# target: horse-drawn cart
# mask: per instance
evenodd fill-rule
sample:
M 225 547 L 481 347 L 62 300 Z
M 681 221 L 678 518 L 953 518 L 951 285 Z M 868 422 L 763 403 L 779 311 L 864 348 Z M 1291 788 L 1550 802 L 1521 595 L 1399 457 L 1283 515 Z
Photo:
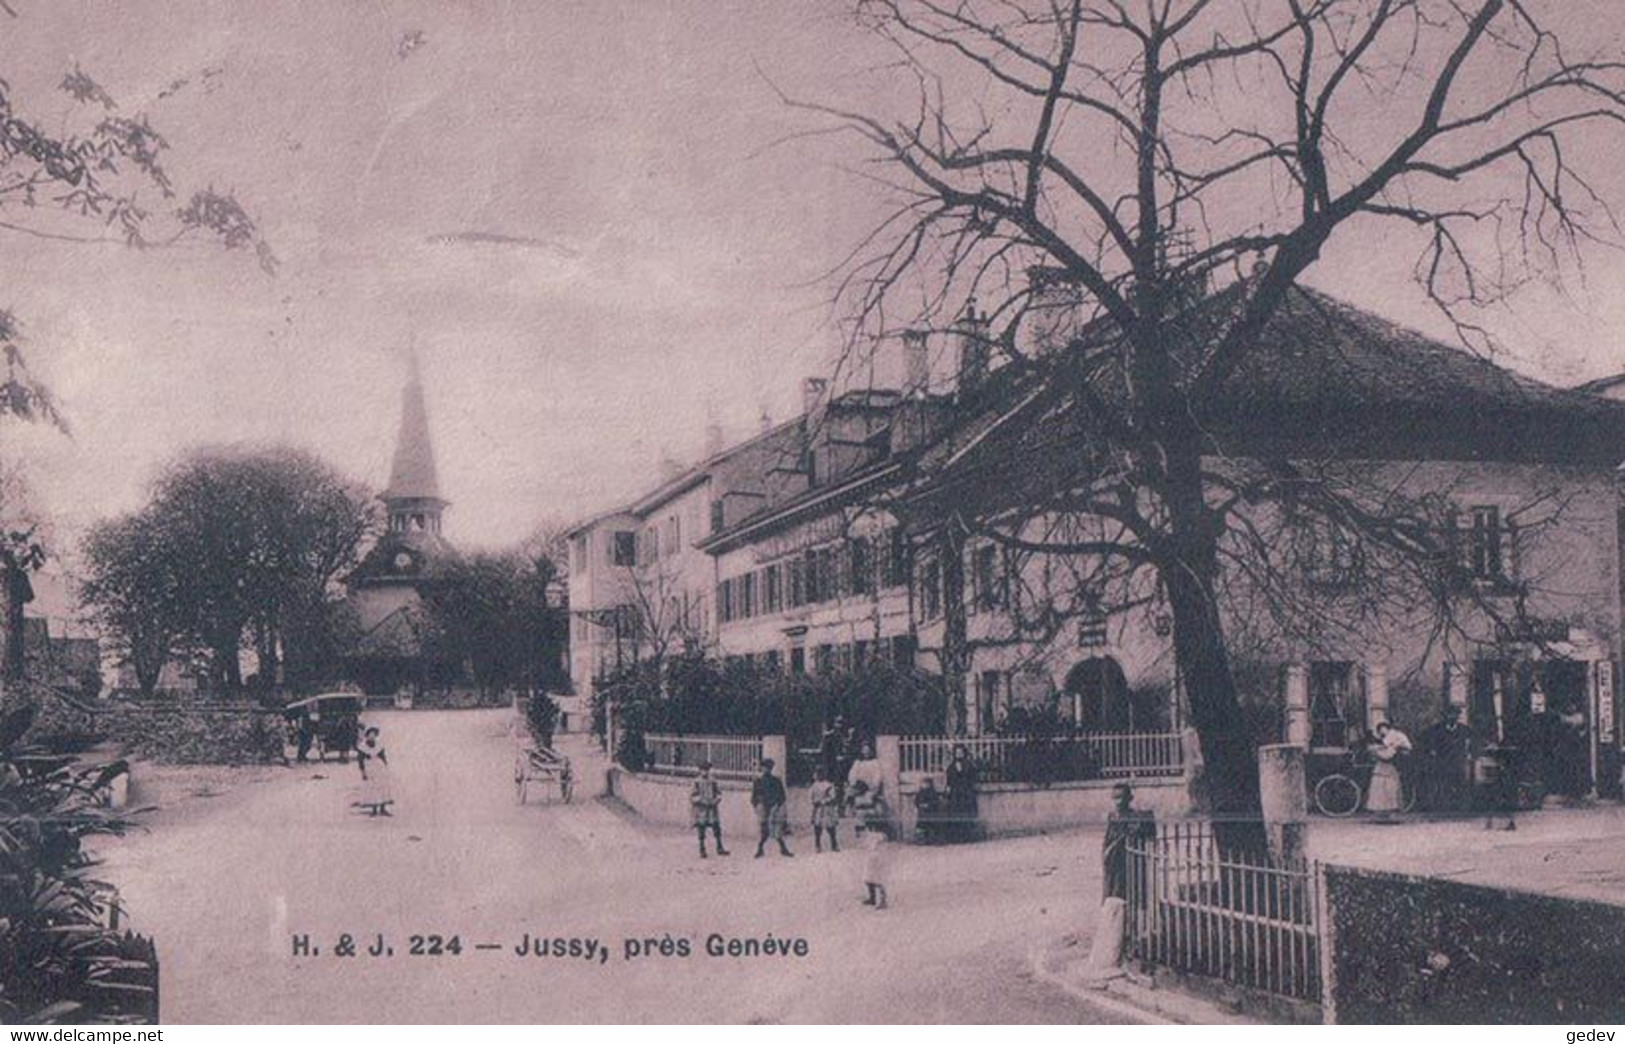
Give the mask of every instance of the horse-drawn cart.
M 531 786 L 539 784 L 547 788 L 557 785 L 560 799 L 566 804 L 572 800 L 573 780 L 570 759 L 547 747 L 530 747 L 519 751 L 513 768 L 517 802 L 525 805 Z

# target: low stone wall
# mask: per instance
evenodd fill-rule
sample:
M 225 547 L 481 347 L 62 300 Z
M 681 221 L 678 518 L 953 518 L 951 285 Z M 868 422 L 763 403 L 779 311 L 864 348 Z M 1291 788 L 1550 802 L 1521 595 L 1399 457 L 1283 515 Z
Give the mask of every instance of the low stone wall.
M 1112 781 L 1056 784 L 1043 788 L 1011 784 L 988 785 L 979 792 L 978 808 L 985 836 L 1009 836 L 1103 824 L 1112 806 Z M 689 797 L 693 777 L 631 772 L 616 766 L 609 770 L 608 792 L 646 818 L 656 822 L 686 826 L 691 823 Z M 745 781 L 722 780 L 721 818 L 725 837 L 755 837 L 756 821 L 749 803 L 750 784 Z M 1136 783 L 1136 805 L 1169 818 L 1189 813 L 1186 789 L 1181 779 Z M 790 787 L 788 816 L 793 832 L 810 834 L 811 804 L 806 787 Z M 913 839 L 915 823 L 913 797 L 918 788 L 918 776 L 902 780 L 900 808 L 905 839 Z
M 651 773 L 635 773 L 618 766 L 608 769 L 608 792 L 647 819 L 664 824 L 691 826 L 690 796 L 693 777 Z M 754 839 L 757 831 L 756 818 L 750 803 L 750 782 L 737 780 L 718 780 L 723 793 L 719 810 L 724 838 Z M 794 834 L 810 834 L 811 806 L 807 788 L 788 787 L 788 821 Z
M 1621 940 L 1625 938 L 1625 907 L 1479 886 L 1447 880 L 1327 865 L 1324 870 L 1325 907 L 1322 918 L 1327 1020 L 1345 1024 L 1616 1024 L 1625 1021 L 1625 962 L 1620 959 Z
M 978 816 L 983 836 L 1011 836 L 1103 824 L 1113 807 L 1114 779 L 1059 783 L 1043 787 L 1024 784 L 988 784 L 978 788 Z M 1187 788 L 1182 777 L 1134 782 L 1135 806 L 1153 811 L 1163 818 L 1182 817 L 1191 812 Z M 902 781 L 904 828 L 911 836 L 915 825 L 914 797 L 919 789 L 919 777 L 905 776 Z M 943 788 L 943 780 L 935 781 L 939 790 Z
M 184 706 L 114 707 L 98 714 L 98 731 L 122 746 L 128 756 L 169 764 L 258 764 L 279 763 L 283 759 L 285 730 L 281 713 L 254 706 Z

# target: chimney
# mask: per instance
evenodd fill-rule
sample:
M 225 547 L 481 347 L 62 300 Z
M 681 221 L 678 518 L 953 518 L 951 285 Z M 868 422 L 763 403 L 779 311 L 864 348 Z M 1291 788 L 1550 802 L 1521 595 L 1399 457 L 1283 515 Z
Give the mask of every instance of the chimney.
M 759 417 L 759 430 L 761 434 L 766 434 L 772 429 L 773 421 L 768 409 L 765 405 L 761 407 Z
M 685 468 L 670 452 L 663 452 L 659 462 L 660 481 L 663 483 L 672 481 L 682 474 Z
M 722 425 L 715 419 L 708 421 L 705 430 L 705 454 L 707 458 L 714 457 L 722 453 L 724 446 L 724 435 Z
M 987 317 L 977 313 L 974 298 L 968 304 L 964 314 L 954 326 L 954 335 L 958 349 L 957 389 L 960 395 L 974 394 L 986 379 L 989 369 L 990 348 Z
M 1038 266 L 1028 270 L 1030 294 L 1025 322 L 1034 354 L 1043 357 L 1053 356 L 1067 349 L 1079 334 L 1081 301 L 1077 284 L 1061 269 Z
M 803 380 L 803 411 L 809 420 L 816 420 L 816 415 L 822 411 L 827 397 L 828 383 L 827 379 L 810 377 Z
M 930 365 L 926 332 L 922 330 L 908 330 L 903 333 L 903 395 L 909 398 L 922 398 L 928 393 L 930 380 Z

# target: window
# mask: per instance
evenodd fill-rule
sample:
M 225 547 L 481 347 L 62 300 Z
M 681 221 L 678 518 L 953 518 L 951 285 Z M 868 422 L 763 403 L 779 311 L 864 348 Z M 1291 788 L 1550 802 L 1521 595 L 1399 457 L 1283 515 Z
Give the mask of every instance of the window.
M 1354 536 L 1342 527 L 1323 518 L 1299 522 L 1297 528 L 1301 564 L 1305 577 L 1312 583 L 1327 586 L 1348 586 L 1356 580 L 1359 561 L 1359 548 Z
M 1108 645 L 1109 635 L 1107 614 L 1097 609 L 1086 612 L 1079 620 L 1079 648 L 1100 648 Z
M 789 561 L 785 566 L 788 573 L 788 599 L 787 604 L 789 608 L 795 608 L 805 604 L 805 568 L 803 560 L 797 558 Z
M 781 568 L 777 565 L 771 565 L 764 570 L 764 610 L 769 613 L 775 613 L 781 610 L 782 606 L 781 591 Z
M 1474 579 L 1484 581 L 1506 580 L 1509 576 L 1506 558 L 1507 542 L 1499 508 L 1492 506 L 1476 506 L 1471 509 L 1465 540 L 1466 567 Z
M 942 613 L 941 598 L 940 565 L 933 554 L 921 560 L 919 564 L 919 602 L 922 618 L 928 620 L 936 619 Z
M 850 575 L 850 590 L 853 595 L 870 595 L 874 593 L 874 565 L 871 542 L 867 539 L 860 538 L 850 541 L 847 547 L 847 562 Z
M 757 575 L 753 572 L 744 574 L 741 580 L 742 591 L 740 612 L 742 616 L 747 618 L 756 615 L 758 610 L 757 601 Z
M 714 534 L 722 531 L 726 524 L 726 515 L 724 501 L 719 498 L 710 503 L 710 531 Z
M 804 595 L 806 604 L 816 604 L 824 600 L 824 580 L 822 570 L 823 562 L 818 551 L 806 551 L 803 557 L 804 569 Z
M 909 544 L 905 532 L 899 528 L 890 531 L 886 539 L 881 584 L 889 588 L 906 586 L 909 581 L 911 564 Z
M 680 517 L 672 514 L 661 528 L 661 554 L 669 556 L 679 551 L 681 539 Z
M 806 669 L 805 648 L 798 646 L 793 646 L 790 651 L 790 670 L 793 675 L 805 675 Z
M 774 674 L 781 674 L 783 670 L 782 654 L 777 650 L 770 650 L 764 654 L 763 661 L 763 665 L 765 670 Z
M 832 645 L 823 644 L 816 647 L 814 658 L 814 671 L 820 675 L 827 675 L 832 673 L 834 668 L 834 650 Z
M 979 609 L 993 609 L 1003 606 L 1007 600 L 1001 548 L 991 544 L 978 547 L 975 552 L 973 562 L 973 573 L 976 604 Z
M 611 564 L 618 567 L 631 567 L 636 564 L 637 548 L 636 533 L 629 531 L 615 531 L 613 535 L 611 546 Z
M 917 643 L 915 637 L 908 635 L 903 635 L 891 638 L 891 655 L 893 663 L 900 669 L 912 670 L 915 665 Z
M 1351 745 L 1351 741 L 1363 732 L 1365 725 L 1364 695 L 1358 691 L 1353 663 L 1346 662 L 1314 662 L 1309 666 L 1309 709 L 1312 747 L 1345 748 Z
M 733 580 L 724 580 L 717 586 L 716 603 L 717 601 L 719 623 L 729 623 L 734 619 Z
M 619 605 L 613 611 L 613 626 L 615 638 L 617 643 L 637 640 L 640 634 L 640 617 L 636 605 Z
M 1005 689 L 1004 674 L 994 670 L 986 670 L 977 675 L 977 704 L 980 722 L 983 729 L 992 730 L 1003 715 L 1006 709 L 1003 705 L 1005 701 L 1001 699 Z

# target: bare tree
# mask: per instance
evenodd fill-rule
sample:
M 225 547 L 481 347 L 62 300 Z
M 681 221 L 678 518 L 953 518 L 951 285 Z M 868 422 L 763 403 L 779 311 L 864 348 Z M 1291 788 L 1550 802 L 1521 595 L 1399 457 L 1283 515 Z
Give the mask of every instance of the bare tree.
M 1394 224 L 1421 233 L 1416 277 L 1472 347 L 1493 349 L 1476 310 L 1499 300 L 1532 271 L 1572 271 L 1585 244 L 1617 233 L 1612 214 L 1573 159 L 1576 136 L 1617 131 L 1625 121 L 1625 62 L 1575 54 L 1524 0 L 855 0 L 854 16 L 895 54 L 895 82 L 912 89 L 901 111 L 868 111 L 792 98 L 785 101 L 859 137 L 870 161 L 865 171 L 895 205 L 851 255 L 838 284 L 851 347 L 911 326 L 944 329 L 974 301 L 987 313 L 976 335 L 1013 365 L 1032 367 L 1086 408 L 1090 429 L 1055 449 L 1067 468 L 1022 490 L 1037 510 L 991 524 L 999 509 L 955 506 L 945 526 L 945 562 L 957 564 L 964 535 L 980 531 L 1027 552 L 1098 556 L 1118 578 L 1148 578 L 1172 617 L 1172 646 L 1210 774 L 1214 812 L 1247 814 L 1258 808 L 1253 749 L 1242 729 L 1221 604 L 1226 564 L 1251 541 L 1236 508 L 1287 500 L 1411 561 L 1438 564 L 1447 556 L 1428 501 L 1360 510 L 1367 494 L 1292 473 L 1283 460 L 1239 481 L 1208 467 L 1204 410 L 1255 354 L 1260 339 L 1325 249 L 1355 225 Z M 1059 299 L 1078 324 L 1058 332 L 1065 349 L 1039 356 L 1016 333 Z M 1082 520 L 1072 535 L 1032 533 L 1039 512 Z

